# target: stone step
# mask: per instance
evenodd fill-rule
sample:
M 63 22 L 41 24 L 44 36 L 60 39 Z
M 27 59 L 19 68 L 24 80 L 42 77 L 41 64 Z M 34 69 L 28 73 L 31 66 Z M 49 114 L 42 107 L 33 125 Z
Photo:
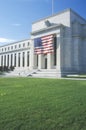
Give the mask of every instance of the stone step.
M 56 72 L 58 70 L 54 69 L 40 69 L 42 70 L 38 70 L 38 72 Z
M 43 70 L 32 71 L 34 72 L 30 75 L 28 76 L 37 77 L 57 77 L 57 73 L 56 69 L 52 69 L 54 70 L 50 69 L 52 70 L 41 69 Z
M 57 74 L 57 72 L 45 72 L 41 71 L 43 72 L 33 72 L 33 74 Z
M 48 76 L 49 77 L 56 76 L 58 74 L 32 74 L 32 76 L 35 76 L 42 77 L 40 76 L 44 77 Z

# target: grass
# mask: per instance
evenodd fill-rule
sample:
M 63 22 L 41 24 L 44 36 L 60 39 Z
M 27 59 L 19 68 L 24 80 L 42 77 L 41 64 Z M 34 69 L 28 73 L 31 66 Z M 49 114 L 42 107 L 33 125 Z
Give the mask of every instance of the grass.
M 79 81 L 67 80 L 47 79 L 43 79 L 23 78 L 0 78 L 0 130 L 86 130 L 86 81 Z

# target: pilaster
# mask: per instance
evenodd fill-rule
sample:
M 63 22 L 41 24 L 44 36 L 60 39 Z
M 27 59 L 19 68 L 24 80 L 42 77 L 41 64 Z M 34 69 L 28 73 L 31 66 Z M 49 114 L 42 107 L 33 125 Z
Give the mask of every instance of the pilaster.
M 56 55 L 57 55 L 56 62 L 56 68 L 59 73 L 61 70 L 61 56 L 60 52 L 61 48 L 60 41 L 60 35 L 57 34 L 56 38 L 57 36 L 57 42 Z
M 6 55 L 6 66 L 8 66 L 7 63 L 7 59 L 8 61 L 7 57 L 7 53 Z
M 47 56 L 47 69 L 51 69 L 51 53 L 48 53 Z
M 3 65 L 4 67 L 4 63 L 5 55 L 3 55 Z
M 27 51 L 25 51 L 25 67 L 27 67 Z
M 31 45 L 30 54 L 29 58 L 30 58 L 29 68 L 32 70 L 35 66 L 35 64 L 34 57 L 35 59 L 34 55 L 35 57 L 34 52 L 34 41 L 33 38 L 31 43 L 33 43 Z
M 38 56 L 38 69 L 42 69 L 42 55 L 40 53 Z
M 16 67 L 18 67 L 18 53 L 16 53 Z
M 14 66 L 14 56 L 15 56 L 13 52 L 13 57 L 12 66 Z

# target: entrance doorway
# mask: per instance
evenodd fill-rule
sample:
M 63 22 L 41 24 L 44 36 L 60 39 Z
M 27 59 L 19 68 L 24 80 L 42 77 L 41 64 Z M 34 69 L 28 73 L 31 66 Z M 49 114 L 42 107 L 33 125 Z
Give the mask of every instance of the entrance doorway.
M 47 69 L 47 58 L 45 58 L 45 69 Z

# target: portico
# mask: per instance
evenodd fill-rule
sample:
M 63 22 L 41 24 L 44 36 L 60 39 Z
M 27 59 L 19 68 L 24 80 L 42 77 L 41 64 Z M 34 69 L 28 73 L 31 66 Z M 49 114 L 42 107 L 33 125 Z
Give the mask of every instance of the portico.
M 34 54 L 34 60 L 33 58 L 34 64 L 34 68 L 39 69 L 57 69 L 60 73 L 60 66 L 61 68 L 60 64 L 61 60 L 60 62 L 61 59 L 59 54 L 60 54 L 61 47 L 60 47 L 62 43 L 62 38 L 64 26 L 61 24 L 57 25 L 55 25 L 47 27 L 44 29 L 36 31 L 37 32 L 32 32 L 31 34 L 31 38 L 34 39 L 38 37 L 41 37 L 49 35 L 54 34 L 54 43 L 53 41 L 54 48 L 54 52 L 50 53 L 42 54 Z

